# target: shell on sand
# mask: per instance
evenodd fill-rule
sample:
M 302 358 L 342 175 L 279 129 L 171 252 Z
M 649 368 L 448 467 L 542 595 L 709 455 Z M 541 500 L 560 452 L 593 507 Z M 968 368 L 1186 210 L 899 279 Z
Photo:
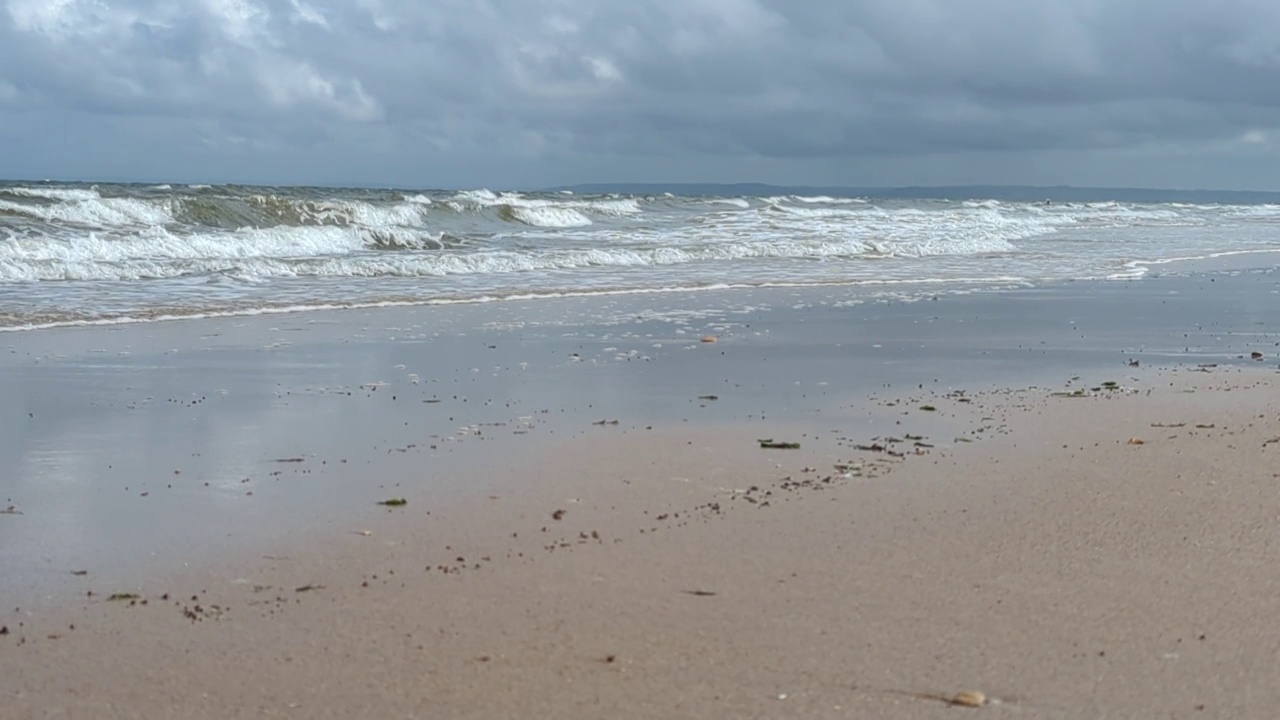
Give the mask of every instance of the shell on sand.
M 952 705 L 967 707 L 981 707 L 987 703 L 987 698 L 983 692 L 968 690 L 957 693 L 951 700 Z

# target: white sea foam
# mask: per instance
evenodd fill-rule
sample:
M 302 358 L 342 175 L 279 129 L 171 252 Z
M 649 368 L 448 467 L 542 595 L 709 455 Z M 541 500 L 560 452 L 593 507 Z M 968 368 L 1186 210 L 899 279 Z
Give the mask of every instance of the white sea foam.
M 513 217 L 523 223 L 536 227 L 559 228 L 579 227 L 591 225 L 592 221 L 586 216 L 574 209 L 566 207 L 544 206 L 539 207 L 531 206 L 516 206 L 510 211 Z
M 837 198 L 829 196 L 789 196 L 785 199 L 795 202 L 810 204 L 832 204 L 837 205 L 860 204 L 865 204 L 867 200 L 860 198 Z
M 407 277 L 514 273 L 535 271 L 614 267 L 619 268 L 656 267 L 723 261 L 790 259 L 917 257 L 1008 252 L 1013 246 L 997 236 L 978 236 L 948 241 L 938 237 L 925 242 L 858 238 L 761 239 L 658 247 L 606 247 L 528 250 L 448 251 L 439 247 L 440 236 L 410 232 L 375 234 L 370 229 L 330 226 L 256 228 L 191 236 L 177 235 L 160 226 L 125 238 L 91 233 L 71 243 L 53 238 L 23 238 L 0 245 L 0 280 L 135 280 L 218 273 L 251 279 L 279 277 Z M 422 248 L 434 245 L 435 252 L 396 254 L 372 251 L 374 247 Z
M 513 217 L 521 222 L 540 227 L 574 227 L 590 224 L 589 215 L 622 217 L 641 213 L 641 207 L 637 199 L 628 197 L 597 199 L 561 199 L 531 198 L 519 193 L 495 193 L 486 189 L 459 192 L 449 202 L 456 210 L 464 211 L 470 208 L 509 208 Z M 531 210 L 546 210 L 546 212 L 513 212 L 520 209 Z
M 459 202 L 480 205 L 488 205 L 498 200 L 498 195 L 492 191 L 484 188 L 480 189 L 461 191 L 456 194 L 453 199 Z
M 1189 255 L 1143 260 L 1134 260 L 1126 263 L 1126 267 L 1138 269 L 1181 263 L 1190 263 L 1232 257 L 1256 255 L 1280 255 L 1280 246 L 1270 248 L 1264 248 L 1233 250 L 1213 252 L 1195 255 Z
M 169 201 L 153 201 L 131 198 L 101 198 L 95 193 L 91 196 L 68 197 L 66 201 L 52 204 L 37 204 L 17 203 L 0 200 L 0 210 L 27 216 L 45 221 L 97 227 L 158 225 L 171 222 L 173 218 L 168 209 Z
M 673 284 L 882 281 L 903 286 L 925 278 L 1018 277 L 1040 279 L 1141 277 L 1155 263 L 1226 252 L 1280 251 L 1280 205 L 1234 206 L 1184 204 L 961 202 L 787 196 L 710 198 L 599 196 L 503 192 L 481 189 L 460 192 L 302 191 L 248 191 L 234 186 L 137 191 L 126 186 L 63 187 L 0 187 L 0 296 L 76 314 L 94 314 L 94 307 L 208 307 L 216 301 L 255 304 L 377 297 L 381 293 L 436 298 L 525 291 L 536 294 L 624 285 L 631 289 Z M 11 283 L 31 283 L 19 291 Z
M 697 293 L 724 290 L 759 288 L 791 288 L 847 286 L 912 285 L 929 287 L 931 295 L 937 293 L 936 288 L 955 285 L 950 294 L 969 294 L 967 287 L 1027 286 L 1024 278 L 995 276 L 979 278 L 923 278 L 905 283 L 873 280 L 849 282 L 748 282 L 620 288 L 591 288 L 579 290 L 554 290 L 473 295 L 469 296 L 339 302 L 317 302 L 217 309 L 194 308 L 186 312 L 161 312 L 111 313 L 100 316 L 48 319 L 0 326 L 0 333 L 49 329 L 65 327 L 125 325 L 215 318 L 268 316 L 323 311 L 424 306 L 439 306 L 523 301 L 544 299 Z M 913 296 L 894 293 L 880 296 L 914 300 Z M 617 323 L 627 322 L 634 316 L 617 317 Z M 857 303 L 862 300 L 849 300 L 837 305 Z M 677 311 L 681 315 L 687 315 L 690 311 Z M 676 311 L 661 315 L 677 315 Z
M 390 226 L 417 227 L 425 223 L 430 211 L 430 199 L 422 198 L 428 202 L 408 201 L 392 204 L 383 203 L 379 204 L 355 200 L 298 200 L 271 195 L 258 195 L 247 198 L 250 205 L 260 210 L 268 220 L 288 224 L 295 222 L 307 225 L 360 225 L 370 227 L 386 227 Z
M 429 211 L 422 203 L 408 202 L 391 205 L 376 205 L 364 202 L 338 201 L 329 201 L 316 206 L 334 218 L 341 218 L 348 223 L 375 227 L 388 226 L 418 226 L 424 222 Z
M 772 201 L 766 206 L 767 210 L 779 213 L 783 213 L 795 216 L 811 218 L 826 217 L 850 217 L 851 210 L 840 208 L 822 208 L 796 207 Z
M 91 232 L 74 240 L 46 237 L 19 238 L 0 245 L 0 280 L 141 279 L 184 275 L 197 266 L 204 270 L 222 270 L 263 258 L 302 258 L 349 253 L 364 248 L 364 242 L 359 232 L 339 227 L 282 227 L 190 235 L 177 235 L 162 227 L 151 227 L 137 234 L 123 237 Z
M 1264 205 L 1244 206 L 1236 206 L 1224 208 L 1224 213 L 1232 217 L 1261 219 L 1280 218 L 1280 205 L 1272 204 L 1262 204 Z
M 1145 265 L 1130 262 L 1125 264 L 1121 270 L 1105 274 L 1102 279 L 1111 280 L 1134 280 L 1142 278 L 1148 274 L 1149 268 Z
M 640 202 L 633 198 L 619 198 L 615 199 L 590 201 L 580 206 L 590 212 L 604 215 L 623 216 L 633 215 L 642 212 Z
M 1090 207 L 1086 212 L 1070 211 L 1060 216 L 1081 223 L 1106 223 L 1119 226 L 1125 226 L 1152 223 L 1164 224 L 1173 223 L 1181 224 L 1186 223 L 1198 224 L 1198 218 L 1167 208 L 1135 207 L 1121 206 L 1114 204 L 1108 204 L 1103 207 Z
M 70 188 L 45 188 L 11 187 L 0 189 L 0 192 L 18 196 L 67 201 L 85 201 L 97 199 L 101 197 L 97 191 L 92 189 Z

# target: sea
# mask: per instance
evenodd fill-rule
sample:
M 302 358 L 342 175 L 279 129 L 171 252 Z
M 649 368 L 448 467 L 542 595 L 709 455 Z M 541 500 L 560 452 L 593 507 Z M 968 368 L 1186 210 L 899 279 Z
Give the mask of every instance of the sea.
M 1181 261 L 1249 255 L 1265 268 L 1280 258 L 1280 203 L 1072 202 L 855 197 L 804 194 L 718 195 L 363 189 L 214 185 L 0 182 L 0 331 L 180 318 L 296 312 L 312 309 L 443 303 L 472 303 L 572 295 L 685 292 L 735 287 L 828 285 L 846 287 L 851 298 L 919 299 L 943 294 L 1081 280 L 1132 281 L 1153 273 L 1174 272 Z

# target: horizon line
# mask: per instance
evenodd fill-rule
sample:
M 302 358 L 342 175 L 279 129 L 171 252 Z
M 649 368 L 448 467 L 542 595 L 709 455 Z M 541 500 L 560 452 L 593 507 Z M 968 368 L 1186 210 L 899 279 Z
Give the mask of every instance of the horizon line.
M 0 178 L 0 184 L 15 185 L 26 183 L 43 184 L 184 185 L 315 188 L 450 191 L 490 189 L 521 192 L 549 192 L 598 187 L 677 188 L 709 187 L 718 188 L 767 188 L 783 190 L 796 189 L 849 192 L 900 191 L 931 191 L 991 189 L 1012 190 L 1106 191 L 1185 194 L 1198 193 L 1216 193 L 1250 195 L 1280 195 L 1280 189 L 1272 190 L 1200 187 L 1185 188 L 1150 186 L 999 183 L 895 184 L 864 185 L 844 184 L 787 183 L 756 181 L 592 181 L 545 185 L 502 186 L 495 184 L 468 186 L 427 185 L 345 182 L 340 181 L 312 183 L 251 181 L 173 180 L 67 179 Z

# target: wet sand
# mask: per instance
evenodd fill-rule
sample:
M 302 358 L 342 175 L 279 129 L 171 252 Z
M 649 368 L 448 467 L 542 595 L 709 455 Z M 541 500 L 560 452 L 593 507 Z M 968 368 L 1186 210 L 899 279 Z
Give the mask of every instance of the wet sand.
M 1096 315 L 1097 289 L 842 308 L 832 295 L 759 292 L 704 303 L 674 298 L 666 316 L 636 314 L 631 304 L 569 303 L 540 315 L 511 308 L 441 308 L 61 331 L 13 339 L 5 387 L 22 390 L 24 418 L 9 406 L 6 465 L 17 469 L 3 491 L 18 514 L 0 516 L 6 597 L 17 607 L 0 614 L 0 698 L 7 717 L 948 717 L 961 712 L 1030 717 L 1269 717 L 1279 699 L 1275 496 L 1280 473 L 1280 387 L 1275 370 L 1274 279 L 1213 277 L 1213 291 L 1178 305 L 1210 279 L 1134 285 L 1121 314 Z M 990 703 L 970 710 L 944 702 L 962 690 L 983 691 Z M 761 448 L 759 439 L 799 443 L 799 449 Z

